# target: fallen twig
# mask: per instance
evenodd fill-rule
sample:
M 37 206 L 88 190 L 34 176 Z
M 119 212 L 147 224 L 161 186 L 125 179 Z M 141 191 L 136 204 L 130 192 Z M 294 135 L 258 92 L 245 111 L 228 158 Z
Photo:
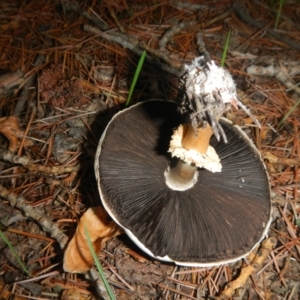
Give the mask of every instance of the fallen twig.
M 84 25 L 84 30 L 95 34 L 111 42 L 117 43 L 121 45 L 126 49 L 130 49 L 133 52 L 140 56 L 142 55 L 143 50 L 150 52 L 150 48 L 148 47 L 134 38 L 120 32 L 115 32 L 112 34 L 108 34 L 92 26 L 88 25 Z M 176 68 L 167 64 L 162 63 L 157 59 L 155 59 L 147 55 L 148 62 L 154 64 L 158 66 L 169 73 L 179 77 L 182 75 L 182 71 L 180 71 Z M 157 53 L 158 57 L 163 58 L 163 56 L 159 54 L 159 50 L 151 49 L 151 53 Z
M 50 234 L 52 238 L 56 239 L 60 245 L 61 249 L 65 249 L 64 248 L 68 239 L 68 238 L 59 228 L 59 227 L 48 218 L 44 214 L 40 209 L 34 208 L 30 205 L 26 204 L 26 200 L 25 197 L 12 193 L 1 185 L 0 186 L 0 197 L 8 201 L 12 207 L 18 208 L 20 210 L 27 216 L 38 222 L 46 232 Z
M 280 82 L 284 85 L 285 85 L 288 90 L 293 91 L 299 95 L 300 95 L 300 87 L 299 87 L 291 80 L 290 76 L 294 76 L 300 74 L 300 64 L 297 62 L 281 62 L 283 63 L 279 63 L 279 66 L 271 65 L 264 67 L 260 66 L 252 65 L 247 68 L 247 72 L 249 75 L 256 76 L 265 76 L 274 77 Z
M 31 90 L 30 89 L 34 86 L 34 82 L 36 77 L 36 73 L 35 75 L 34 73 L 28 76 L 27 79 L 24 85 L 20 96 L 14 108 L 13 114 L 17 116 L 19 116 L 22 112 L 25 104 L 27 103 L 28 99 L 28 95 Z M 46 58 L 46 56 L 42 54 L 39 54 L 36 59 L 34 65 L 36 67 L 42 65 Z
M 241 272 L 238 278 L 228 284 L 224 290 L 222 292 L 219 297 L 216 298 L 216 300 L 220 300 L 229 299 L 238 288 L 243 287 L 246 283 L 251 274 L 258 271 L 261 266 L 276 244 L 278 240 L 274 237 L 270 237 L 262 243 L 260 250 L 259 250 L 251 264 L 241 270 Z
M 17 164 L 21 165 L 31 171 L 37 172 L 41 172 L 54 175 L 58 175 L 62 174 L 75 172 L 79 170 L 80 166 L 81 165 L 71 166 L 47 166 L 36 164 L 34 164 L 31 160 L 31 159 L 26 156 L 19 156 L 10 151 L 4 151 L 0 152 L 0 159 L 7 161 L 11 163 Z
M 63 8 L 66 11 L 71 11 L 76 13 L 80 15 L 88 20 L 92 22 L 98 27 L 102 30 L 108 30 L 109 28 L 109 26 L 98 17 L 90 14 L 77 4 L 77 3 L 69 1 L 61 1 Z
M 242 1 L 238 0 L 233 4 L 233 8 L 234 10 L 241 19 L 243 21 L 258 29 L 261 29 L 267 25 L 263 23 L 253 19 L 248 12 L 246 8 L 246 7 L 243 6 Z M 286 44 L 295 49 L 299 51 L 300 51 L 300 44 L 281 34 L 271 28 L 267 28 L 266 31 L 267 33 Z

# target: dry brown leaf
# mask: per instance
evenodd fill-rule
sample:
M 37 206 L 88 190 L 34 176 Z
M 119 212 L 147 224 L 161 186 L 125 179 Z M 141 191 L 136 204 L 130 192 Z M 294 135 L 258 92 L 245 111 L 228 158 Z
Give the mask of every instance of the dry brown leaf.
M 9 141 L 9 151 L 14 152 L 17 150 L 18 146 L 18 138 L 22 135 L 22 131 L 19 129 L 17 117 L 13 116 L 10 116 L 6 117 L 0 118 L 0 133 L 2 133 Z
M 108 215 L 104 208 L 100 207 L 95 207 L 93 208 L 89 208 L 83 215 L 80 220 L 76 231 L 65 252 L 63 266 L 64 270 L 71 273 L 83 273 L 89 270 L 94 263 L 92 255 L 88 245 L 85 233 L 85 227 L 87 230 L 96 253 L 97 255 L 101 251 L 102 245 L 108 238 L 121 234 L 123 231 Z
M 266 152 L 264 155 L 264 159 L 268 160 L 270 163 L 275 164 L 280 164 L 289 165 L 293 166 L 298 165 L 300 164 L 300 160 L 296 158 L 291 158 L 279 157 L 275 155 L 270 152 Z

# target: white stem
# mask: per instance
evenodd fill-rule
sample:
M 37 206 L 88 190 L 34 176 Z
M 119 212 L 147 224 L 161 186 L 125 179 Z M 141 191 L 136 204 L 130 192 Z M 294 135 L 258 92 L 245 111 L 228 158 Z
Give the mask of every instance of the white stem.
M 197 167 L 184 162 L 183 160 L 179 159 L 176 161 L 174 166 L 169 166 L 167 170 L 166 170 L 164 174 L 165 176 L 167 186 L 173 190 L 184 191 L 188 189 L 192 188 L 197 181 L 198 176 Z

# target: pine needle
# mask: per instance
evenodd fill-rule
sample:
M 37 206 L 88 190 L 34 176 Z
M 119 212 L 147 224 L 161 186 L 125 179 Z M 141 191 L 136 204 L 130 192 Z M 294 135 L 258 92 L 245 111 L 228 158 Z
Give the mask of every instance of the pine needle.
M 279 123 L 278 126 L 278 128 L 283 124 L 290 115 L 297 107 L 300 103 L 300 98 L 289 111 L 282 119 Z

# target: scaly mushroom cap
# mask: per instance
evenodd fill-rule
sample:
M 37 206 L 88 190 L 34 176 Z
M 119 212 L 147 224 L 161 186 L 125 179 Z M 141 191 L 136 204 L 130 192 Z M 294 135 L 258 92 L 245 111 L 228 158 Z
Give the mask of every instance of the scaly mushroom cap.
M 259 153 L 251 141 L 238 126 L 233 126 L 229 121 L 220 120 L 228 140 L 227 144 L 212 137 L 210 145 L 214 147 L 221 160 L 222 168 L 221 173 L 213 173 L 207 170 L 198 168 L 197 182 L 190 188 L 184 191 L 173 190 L 166 184 L 164 173 L 172 161 L 168 149 L 173 130 L 181 124 L 182 118 L 175 103 L 166 101 L 148 101 L 133 106 L 116 114 L 107 127 L 100 141 L 96 155 L 95 170 L 99 189 L 103 205 L 111 216 L 126 232 L 139 247 L 149 254 L 159 259 L 189 266 L 209 266 L 222 264 L 234 261 L 243 257 L 265 236 L 270 223 L 270 211 L 271 207 L 268 177 Z

